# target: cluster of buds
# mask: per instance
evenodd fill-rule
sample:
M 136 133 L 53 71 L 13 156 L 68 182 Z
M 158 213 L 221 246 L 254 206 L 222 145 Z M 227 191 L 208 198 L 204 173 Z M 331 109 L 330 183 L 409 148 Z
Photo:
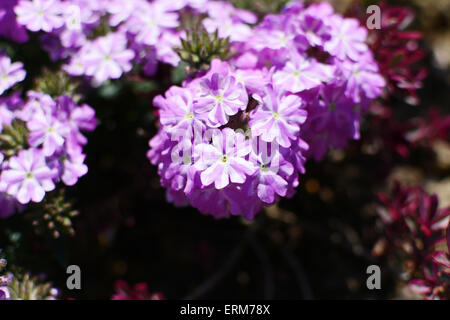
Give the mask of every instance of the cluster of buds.
M 448 299 L 450 284 L 450 261 L 448 252 L 438 249 L 447 242 L 447 247 L 450 247 L 449 225 L 450 207 L 439 209 L 437 196 L 427 194 L 421 187 L 405 188 L 396 182 L 391 198 L 384 194 L 379 194 L 379 198 L 383 205 L 378 210 L 384 226 L 384 236 L 374 248 L 374 255 L 389 254 L 396 257 L 403 262 L 403 266 L 406 272 L 405 277 L 410 280 L 409 285 L 414 291 L 424 295 L 429 299 Z
M 66 200 L 64 189 L 61 189 L 53 193 L 50 193 L 45 199 L 37 212 L 32 212 L 29 216 L 32 220 L 32 224 L 35 229 L 36 234 L 50 234 L 55 239 L 59 238 L 61 234 L 66 234 L 71 236 L 75 234 L 75 230 L 73 228 L 72 219 L 78 216 L 79 212 L 73 209 L 73 204 Z
M 223 60 L 227 60 L 232 57 L 229 48 L 229 37 L 220 39 L 217 28 L 214 33 L 208 33 L 204 27 L 198 25 L 198 27 L 186 33 L 186 39 L 181 39 L 181 48 L 177 50 L 181 60 L 186 63 L 188 66 L 187 74 L 192 74 L 197 71 L 206 70 L 208 69 L 213 59 L 217 58 Z
M 60 70 L 56 72 L 52 72 L 48 70 L 44 70 L 43 75 L 36 79 L 34 91 L 38 92 L 42 92 L 52 97 L 57 97 L 65 95 L 73 97 L 74 100 L 78 100 L 76 93 L 79 83 L 69 76 L 64 72 Z
M 7 159 L 17 154 L 19 151 L 27 148 L 27 140 L 28 130 L 26 126 L 25 122 L 19 119 L 15 119 L 15 120 L 11 122 L 11 125 L 5 125 L 2 132 L 0 132 L 0 149 L 6 159 Z
M 51 283 L 43 282 L 39 279 L 35 277 L 32 277 L 30 274 L 26 273 L 22 276 L 16 276 L 12 277 L 9 285 L 10 299 L 13 300 L 56 300 L 59 293 L 57 289 L 53 288 Z

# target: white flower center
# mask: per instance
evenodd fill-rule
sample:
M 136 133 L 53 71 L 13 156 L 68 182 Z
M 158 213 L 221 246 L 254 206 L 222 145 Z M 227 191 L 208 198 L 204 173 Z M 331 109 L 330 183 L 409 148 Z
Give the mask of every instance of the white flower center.
M 154 27 L 157 26 L 157 21 L 153 19 L 148 19 L 147 21 L 147 25 L 150 27 Z

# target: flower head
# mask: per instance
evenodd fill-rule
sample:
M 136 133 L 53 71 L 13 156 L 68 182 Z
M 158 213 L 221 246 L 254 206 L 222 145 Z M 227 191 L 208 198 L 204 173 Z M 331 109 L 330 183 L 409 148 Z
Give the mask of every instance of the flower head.
M 339 16 L 333 16 L 330 20 L 332 36 L 330 40 L 325 43 L 325 50 L 334 56 L 342 60 L 348 58 L 353 61 L 357 61 L 360 55 L 368 50 L 368 48 L 365 42 L 367 35 L 367 30 L 359 25 L 358 20 L 351 18 L 345 19 Z
M 46 32 L 50 32 L 55 29 L 60 27 L 64 24 L 64 20 L 62 16 L 62 8 L 60 2 L 57 0 L 21 0 L 15 8 L 15 12 L 17 15 L 17 20 L 19 24 L 25 25 L 28 30 L 36 32 L 41 30 Z
M 201 171 L 201 182 L 206 186 L 210 186 L 213 182 L 216 189 L 224 189 L 230 182 L 244 184 L 247 175 L 253 174 L 254 168 L 250 162 L 244 158 L 250 153 L 249 143 L 245 140 L 245 136 L 240 133 L 235 133 L 231 128 L 226 128 L 221 131 L 214 131 L 212 138 L 212 144 L 201 144 L 196 147 L 195 151 L 196 153 L 194 157 L 197 159 L 196 168 Z
M 81 60 L 84 66 L 86 75 L 92 76 L 95 84 L 100 84 L 109 79 L 117 79 L 121 77 L 124 72 L 128 72 L 132 69 L 132 65 L 131 61 L 134 56 L 134 52 L 131 50 L 126 48 L 127 41 L 124 35 L 119 33 L 112 33 L 108 35 L 97 39 L 92 42 L 81 58 Z
M 19 151 L 17 156 L 10 158 L 8 162 L 7 168 L 3 170 L 0 176 L 0 182 L 2 186 L 5 185 L 5 190 L 7 194 L 15 197 L 22 204 L 26 204 L 31 201 L 36 202 L 40 202 L 43 200 L 45 193 L 54 189 L 55 187 L 53 180 L 56 175 L 56 171 L 49 168 L 46 163 L 44 155 L 41 150 L 33 149 Z
M 246 108 L 248 103 L 248 96 L 244 87 L 241 83 L 237 83 L 235 78 L 232 76 L 223 76 L 215 72 L 210 78 L 203 79 L 201 83 L 201 88 L 196 99 L 195 108 L 198 113 L 208 113 L 208 121 L 210 126 L 215 127 L 226 124 L 231 116 Z
M 280 145 L 286 148 L 291 146 L 291 140 L 296 140 L 300 130 L 300 125 L 306 121 L 307 115 L 302 99 L 296 95 L 288 94 L 284 91 L 278 91 L 271 86 L 267 86 L 263 97 L 253 96 L 260 104 L 252 114 L 249 123 L 253 136 L 260 136 L 263 141 L 269 142 L 276 141 Z
M 27 126 L 30 131 L 29 136 L 29 142 L 30 146 L 35 147 L 42 145 L 43 147 L 43 152 L 45 156 L 50 156 L 54 154 L 59 147 L 63 146 L 66 137 L 69 132 L 69 129 L 66 123 L 60 121 L 52 114 L 51 110 L 41 110 L 33 115 L 32 119 L 27 122 Z
M 0 55 L 0 95 L 2 95 L 5 91 L 13 86 L 17 83 L 25 79 L 26 72 L 23 68 L 23 63 L 19 62 L 12 63 L 9 57 Z
M 298 57 L 286 63 L 285 67 L 281 70 L 276 72 L 273 77 L 274 78 L 274 82 L 277 86 L 293 93 L 297 93 L 305 90 L 309 90 L 318 86 L 323 82 L 325 82 L 331 79 L 332 73 L 331 67 L 327 65 L 319 63 L 313 59 L 305 59 L 299 55 Z

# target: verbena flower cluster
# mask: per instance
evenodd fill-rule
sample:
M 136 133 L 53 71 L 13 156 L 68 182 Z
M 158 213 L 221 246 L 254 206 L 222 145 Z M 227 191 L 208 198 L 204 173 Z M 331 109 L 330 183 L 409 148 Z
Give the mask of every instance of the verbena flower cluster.
M 99 85 L 109 79 L 115 79 L 132 70 L 133 64 L 140 66 L 147 76 L 154 75 L 159 61 L 176 67 L 181 59 L 173 49 L 181 45 L 180 39 L 186 34 L 181 27 L 181 10 L 188 15 L 192 12 L 206 16 L 203 22 L 205 28 L 209 31 L 219 28 L 220 37 L 230 36 L 233 41 L 246 41 L 252 30 L 246 23 L 256 23 L 256 16 L 248 12 L 236 9 L 227 2 L 200 0 L 178 0 L 174 1 L 160 0 L 155 1 L 139 0 L 66 0 L 4 0 L 0 5 L 0 34 L 7 36 L 18 42 L 26 41 L 28 37 L 24 29 L 39 34 L 43 48 L 47 50 L 54 61 L 61 60 L 65 61 L 64 70 L 73 76 L 83 76 L 92 80 L 93 85 Z
M 30 202 L 41 202 L 46 193 L 55 189 L 55 183 L 61 182 L 69 186 L 74 185 L 80 177 L 86 174 L 88 169 L 84 162 L 83 146 L 88 142 L 82 131 L 92 131 L 96 126 L 95 111 L 86 104 L 80 105 L 71 97 L 65 95 L 54 98 L 41 92 L 27 91 L 27 99 L 23 102 L 19 92 L 15 91 L 0 96 L 0 141 L 3 145 L 0 151 L 0 217 L 6 217 L 14 213 L 18 204 L 24 205 Z M 10 58 L 4 55 L 0 57 L 0 88 L 7 89 L 25 78 L 25 73 L 20 62 L 11 63 Z
M 236 54 L 228 61 L 213 60 L 209 70 L 185 81 L 181 87 L 173 86 L 165 94 L 154 99 L 154 105 L 159 108 L 160 130 L 150 142 L 148 157 L 158 168 L 162 185 L 167 188 L 167 198 L 178 205 L 190 204 L 206 214 L 222 217 L 241 215 L 250 220 L 263 206 L 275 203 L 282 197 L 290 197 L 299 183 L 299 175 L 305 172 L 304 164 L 309 157 L 320 161 L 331 148 L 344 148 L 350 139 L 358 139 L 361 119 L 372 100 L 380 95 L 385 84 L 384 78 L 379 74 L 377 65 L 366 43 L 367 30 L 355 19 L 343 17 L 335 13 L 329 3 L 316 4 L 306 7 L 300 2 L 294 2 L 286 6 L 280 14 L 267 15 L 260 24 L 251 28 L 246 24 L 256 21 L 252 13 L 238 10 L 225 3 L 209 1 L 205 7 L 223 6 L 228 9 L 214 9 L 218 23 L 212 23 L 211 16 L 202 21 L 212 31 L 217 28 L 221 36 L 230 36 L 231 49 Z

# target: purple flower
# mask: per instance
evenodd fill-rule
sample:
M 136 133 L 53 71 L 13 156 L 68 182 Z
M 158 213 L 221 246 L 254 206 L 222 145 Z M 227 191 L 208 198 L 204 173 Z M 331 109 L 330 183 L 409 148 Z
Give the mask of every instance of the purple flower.
M 276 199 L 276 195 L 282 196 L 286 196 L 288 188 L 288 177 L 292 175 L 294 171 L 293 165 L 284 159 L 277 149 L 270 155 L 262 150 L 254 150 L 257 148 L 252 148 L 253 150 L 250 156 L 250 160 L 254 162 L 258 168 L 254 178 L 258 197 L 266 204 L 273 204 Z
M 79 154 L 82 150 L 82 145 L 87 144 L 87 138 L 83 135 L 81 131 L 93 131 L 97 124 L 97 120 L 95 117 L 95 111 L 89 106 L 85 104 L 79 107 L 69 96 L 60 96 L 58 100 L 56 109 L 57 119 L 68 127 L 65 133 L 65 148 L 67 153 L 72 154 Z
M 157 1 L 143 5 L 142 13 L 152 6 L 160 7 L 151 15 L 147 13 L 148 25 L 144 25 L 141 13 L 132 13 L 123 24 L 137 57 L 136 63 L 154 74 L 158 60 L 175 66 L 180 61 L 174 52 L 185 33 L 172 30 L 179 23 L 176 11 L 184 8 L 194 15 L 199 15 L 203 25 L 210 33 L 217 30 L 220 37 L 230 37 L 232 48 L 236 55 L 228 61 L 213 60 L 208 71 L 198 73 L 196 77 L 186 79 L 181 87 L 173 87 L 154 99 L 154 105 L 159 108 L 160 128 L 157 135 L 150 141 L 150 149 L 147 155 L 152 164 L 157 165 L 161 183 L 167 190 L 167 199 L 177 205 L 191 205 L 204 213 L 221 219 L 240 214 L 250 220 L 263 206 L 273 204 L 282 197 L 292 197 L 299 182 L 299 174 L 305 174 L 305 162 L 311 157 L 321 159 L 330 147 L 343 148 L 350 139 L 358 139 L 360 121 L 369 103 L 381 93 L 382 79 L 365 43 L 367 33 L 356 20 L 348 19 L 334 13 L 333 8 L 327 3 L 308 5 L 298 2 L 290 4 L 283 9 L 281 14 L 267 14 L 261 23 L 253 29 L 248 25 L 257 22 L 257 17 L 250 12 L 236 9 L 230 3 L 218 1 L 193 0 Z M 161 13 L 170 15 L 165 26 L 160 24 L 158 18 Z M 257 148 L 270 145 L 270 153 Z M 240 129 L 247 129 L 246 134 L 240 133 Z
M 93 76 L 94 84 L 98 85 L 109 79 L 117 79 L 121 77 L 124 72 L 128 72 L 132 69 L 132 65 L 131 61 L 134 57 L 134 52 L 131 50 L 126 48 L 127 44 L 127 40 L 123 34 L 119 33 L 111 33 L 106 36 L 94 40 L 83 54 L 81 61 L 85 68 L 85 74 L 89 76 Z
M 198 110 L 194 109 L 194 102 L 191 90 L 174 86 L 165 93 L 166 99 L 159 95 L 154 99 L 153 104 L 159 108 L 160 121 L 162 125 L 170 127 L 169 131 L 172 132 L 177 131 L 182 135 L 186 135 L 191 137 L 194 131 L 201 132 L 205 127 L 204 120 L 198 112 Z
M 173 29 L 179 26 L 178 18 L 178 14 L 173 12 L 168 11 L 162 1 L 150 3 L 144 2 L 139 2 L 131 17 L 127 22 L 128 31 L 136 35 L 136 42 L 148 45 L 156 45 L 160 36 L 165 29 Z
M 219 20 L 229 18 L 233 19 L 233 21 L 238 22 L 243 22 L 249 24 L 253 24 L 257 22 L 257 16 L 250 11 L 242 10 L 235 8 L 231 3 L 223 1 L 206 1 L 205 5 L 208 16 L 216 20 Z
M 368 50 L 368 48 L 365 42 L 367 35 L 367 30 L 359 25 L 358 19 L 348 18 L 345 19 L 336 15 L 329 19 L 332 27 L 332 36 L 330 40 L 325 43 L 325 50 L 329 52 L 332 55 L 337 57 L 342 60 L 348 58 L 354 61 L 357 61 L 360 55 Z
M 237 23 L 230 18 L 216 19 L 207 18 L 202 21 L 203 25 L 208 32 L 211 33 L 218 31 L 218 36 L 221 38 L 225 38 L 229 37 L 231 41 L 241 42 L 246 40 L 250 37 L 252 33 L 252 29 L 247 25 L 243 23 Z
M 85 175 L 88 171 L 88 167 L 84 163 L 85 155 L 81 153 L 73 153 L 71 154 L 67 154 L 62 156 L 61 163 L 61 174 L 60 172 L 61 179 L 64 183 L 64 184 L 68 186 L 72 186 L 76 184 L 79 178 Z
M 214 127 L 218 127 L 227 123 L 230 116 L 234 115 L 240 111 L 246 109 L 248 102 L 248 95 L 244 87 L 241 83 L 237 83 L 235 78 L 232 76 L 223 76 L 215 72 L 210 78 L 203 79 L 201 82 L 201 88 L 195 103 L 195 110 L 199 113 L 208 113 L 208 121 L 210 126 Z
M 255 49 L 260 50 L 267 48 L 269 49 L 276 50 L 290 48 L 294 47 L 296 35 L 282 30 L 269 30 L 261 29 L 256 34 Z
M 151 149 L 148 151 L 147 156 L 151 163 L 155 165 L 162 162 L 170 156 L 171 149 L 175 143 L 171 141 L 170 135 L 164 130 L 160 129 L 156 135 L 149 141 L 149 145 Z
M 277 91 L 270 85 L 265 88 L 265 94 L 262 98 L 257 95 L 253 95 L 254 99 L 258 101 L 260 105 L 251 115 L 251 119 L 249 123 L 253 136 L 260 136 L 263 141 L 269 142 L 276 141 L 282 146 L 287 148 L 291 146 L 291 140 L 296 140 L 300 130 L 300 125 L 306 121 L 307 113 L 304 107 L 302 99 L 295 95 L 285 95 L 285 91 Z
M 345 86 L 338 83 L 332 83 L 322 87 L 320 93 L 321 99 L 310 105 L 308 109 L 308 119 L 304 126 L 304 137 L 311 148 L 307 153 L 314 156 L 317 160 L 321 160 L 327 152 L 329 147 L 338 148 L 345 148 L 349 139 L 359 139 L 359 129 L 360 111 L 357 105 L 351 100 L 344 95 Z
M 43 154 L 46 156 L 50 156 L 54 154 L 59 147 L 63 146 L 65 139 L 69 132 L 69 128 L 66 123 L 58 121 L 58 119 L 54 117 L 50 110 L 40 110 L 40 112 L 36 112 L 33 116 L 31 120 L 27 122 L 27 126 L 30 131 L 28 141 L 31 147 L 43 146 Z
M 308 43 L 305 36 L 298 32 L 298 20 L 293 16 L 271 15 L 267 15 L 261 24 L 255 28 L 250 42 L 250 46 L 259 51 L 266 49 L 278 51 L 279 50 L 284 50 L 284 54 L 297 50 L 304 52 L 308 47 Z M 272 52 L 276 56 L 282 53 L 280 52 Z M 276 57 L 279 59 L 282 57 Z
M 255 169 L 251 162 L 244 158 L 250 153 L 250 147 L 243 134 L 234 132 L 231 128 L 226 128 L 221 131 L 215 131 L 212 137 L 212 144 L 201 144 L 195 147 L 194 157 L 196 160 L 195 167 L 202 172 L 200 176 L 203 185 L 208 186 L 214 183 L 215 189 L 222 189 L 229 185 L 229 182 L 241 184 L 245 182 L 247 175 L 253 174 Z
M 172 150 L 171 157 L 167 159 L 162 166 L 157 169 L 161 177 L 161 182 L 163 186 L 169 187 L 169 189 L 176 192 L 183 191 L 187 195 L 191 192 L 194 187 L 194 181 L 197 170 L 193 165 L 191 153 L 192 147 L 190 140 L 186 139 L 182 139 Z M 181 157 L 177 154 L 179 150 L 183 150 L 185 152 Z
M 305 168 L 305 164 L 307 160 L 306 153 L 310 148 L 307 142 L 301 139 L 302 138 L 297 138 L 299 139 L 290 145 L 292 146 L 288 149 L 288 152 L 285 150 L 288 155 L 283 155 L 287 159 L 292 159 L 291 161 L 296 169 L 302 174 L 305 174 L 306 170 Z
M 0 300 L 8 300 L 10 298 L 10 294 L 9 289 L 7 286 L 0 286 Z
M 238 83 L 242 83 L 245 87 L 249 95 L 256 93 L 260 95 L 264 94 L 264 89 L 272 80 L 272 76 L 266 69 L 262 70 L 256 69 L 252 69 L 248 70 L 244 69 L 238 69 L 233 73 Z
M 156 51 L 156 55 L 159 61 L 169 64 L 173 66 L 177 66 L 180 61 L 179 55 L 175 52 L 174 48 L 181 46 L 181 37 L 184 37 L 184 30 L 178 33 L 166 32 L 162 34 L 155 49 Z M 154 64 L 156 62 L 150 61 Z
M 345 95 L 350 98 L 356 103 L 360 103 L 365 98 L 374 99 L 380 96 L 386 84 L 385 80 L 379 73 L 378 67 L 369 51 L 367 54 L 360 56 L 360 59 L 355 63 L 344 62 L 342 66 L 343 73 L 346 73 L 347 85 Z
M 281 70 L 276 72 L 273 77 L 274 82 L 278 88 L 282 88 L 293 93 L 297 93 L 302 91 L 311 89 L 318 86 L 323 82 L 330 80 L 332 75 L 331 67 L 320 63 L 313 59 L 305 59 L 299 56 L 298 57 L 286 63 L 285 67 Z
M 11 59 L 9 57 L 0 55 L 0 95 L 2 95 L 5 91 L 13 86 L 17 83 L 25 79 L 26 73 L 23 68 L 23 64 L 20 62 L 11 63 Z
M 138 1 L 131 1 L 115 0 L 111 0 L 106 9 L 111 15 L 109 19 L 109 24 L 114 27 L 118 26 L 120 24 L 128 19 L 136 8 Z
M 327 2 L 321 2 L 319 3 L 314 3 L 309 6 L 304 10 L 304 14 L 312 16 L 325 22 L 334 14 L 334 10 L 331 4 Z
M 33 149 L 22 150 L 15 156 L 9 159 L 7 168 L 3 170 L 0 176 L 0 181 L 2 185 L 5 185 L 5 190 L 7 194 L 14 196 L 22 204 L 26 204 L 31 201 L 36 202 L 41 202 L 43 199 L 46 192 L 53 190 L 55 186 L 52 179 L 56 176 L 56 171 L 49 168 L 46 163 L 44 155 L 41 150 Z
M 214 187 L 208 187 L 210 188 L 197 189 L 188 197 L 192 206 L 196 208 L 203 213 L 211 215 L 218 219 L 221 218 L 227 218 L 230 216 L 228 208 L 228 201 L 225 195 L 225 191 L 215 189 Z
M 300 20 L 300 27 L 304 34 L 309 44 L 314 47 L 317 46 L 321 46 L 327 41 L 331 38 L 330 32 L 330 28 L 324 24 L 322 20 L 313 16 L 314 15 L 305 14 Z
M 9 217 L 15 213 L 17 209 L 17 204 L 18 206 L 16 199 L 4 193 L 0 192 L 0 218 L 4 219 Z
M 15 115 L 21 120 L 26 122 L 32 119 L 35 113 L 45 110 L 48 112 L 52 112 L 53 108 L 55 107 L 55 103 L 53 99 L 48 95 L 41 92 L 31 91 L 27 91 L 28 100 L 22 107 L 15 111 Z
M 20 0 L 19 4 L 15 8 L 15 12 L 17 15 L 17 22 L 20 24 L 25 25 L 27 29 L 34 32 L 41 31 L 49 32 L 64 25 L 64 21 L 62 14 L 62 8 L 60 2 L 56 0 Z
M 14 114 L 12 110 L 9 109 L 6 103 L 4 103 L 0 102 L 0 133 L 3 129 L 3 126 L 6 125 L 11 125 L 14 118 Z

